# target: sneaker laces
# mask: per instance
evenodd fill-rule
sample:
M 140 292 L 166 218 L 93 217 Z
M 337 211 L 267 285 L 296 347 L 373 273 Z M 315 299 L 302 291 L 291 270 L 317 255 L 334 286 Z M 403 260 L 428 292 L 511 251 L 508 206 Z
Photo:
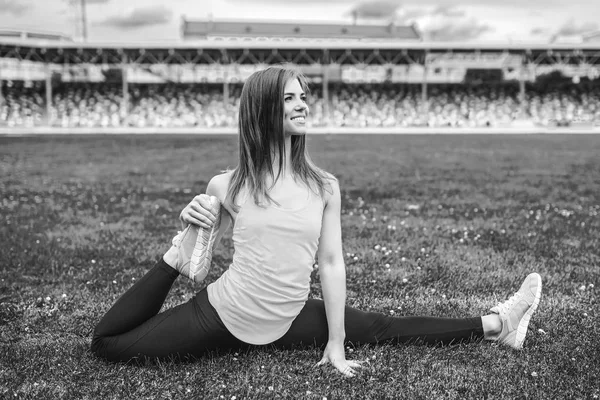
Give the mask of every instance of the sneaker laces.
M 517 292 L 512 295 L 509 299 L 504 302 L 499 302 L 494 308 L 498 313 L 500 315 L 506 315 L 517 301 L 520 299 L 521 295 Z
M 174 236 L 172 240 L 172 244 L 177 247 L 179 247 L 181 243 L 182 239 L 182 234 L 181 236 L 182 231 L 178 231 L 176 236 Z

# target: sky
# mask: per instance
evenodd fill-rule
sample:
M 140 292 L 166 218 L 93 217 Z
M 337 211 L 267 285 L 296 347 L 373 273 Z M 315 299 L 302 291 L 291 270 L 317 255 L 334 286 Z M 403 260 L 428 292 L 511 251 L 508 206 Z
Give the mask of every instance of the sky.
M 182 16 L 187 19 L 244 20 L 281 20 L 290 21 L 352 23 L 353 10 L 358 17 L 358 23 L 373 23 L 394 21 L 398 24 L 415 24 L 426 40 L 439 41 L 480 41 L 513 43 L 526 42 L 547 42 L 556 35 L 576 35 L 600 30 L 600 0 L 366 0 L 151 0 L 87 0 L 88 42 L 171 42 L 181 40 L 180 28 Z M 80 6 L 81 0 L 0 0 L 0 28 L 12 28 L 65 34 L 78 40 L 82 35 Z

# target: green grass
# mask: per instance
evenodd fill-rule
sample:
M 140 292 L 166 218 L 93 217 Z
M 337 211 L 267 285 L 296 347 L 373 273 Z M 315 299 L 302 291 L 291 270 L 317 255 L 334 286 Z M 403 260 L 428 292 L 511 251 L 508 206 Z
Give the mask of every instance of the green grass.
M 481 314 L 514 292 L 527 272 L 538 271 L 544 279 L 544 294 L 521 352 L 484 342 L 445 347 L 416 345 L 370 346 L 348 349 L 348 358 L 370 361 L 358 377 L 345 380 L 330 367 L 314 368 L 322 353 L 313 347 L 291 351 L 253 350 L 239 354 L 220 352 L 193 363 L 152 362 L 145 366 L 107 363 L 94 357 L 88 349 L 94 325 L 111 304 L 167 250 L 178 227 L 177 215 L 195 194 L 204 191 L 209 178 L 224 168 L 235 165 L 236 141 L 235 137 L 169 136 L 120 136 L 0 138 L 0 397 L 9 398 L 310 398 L 502 398 L 599 398 L 598 292 L 600 268 L 600 136 L 378 136 L 339 136 L 311 136 L 308 143 L 315 162 L 340 178 L 343 194 L 343 231 L 349 305 L 396 315 L 472 316 Z M 208 283 L 219 277 L 232 258 L 230 235 L 217 253 Z M 177 281 L 165 305 L 169 307 L 189 299 L 198 288 L 182 279 Z M 320 281 L 315 275 L 311 294 L 320 296 Z

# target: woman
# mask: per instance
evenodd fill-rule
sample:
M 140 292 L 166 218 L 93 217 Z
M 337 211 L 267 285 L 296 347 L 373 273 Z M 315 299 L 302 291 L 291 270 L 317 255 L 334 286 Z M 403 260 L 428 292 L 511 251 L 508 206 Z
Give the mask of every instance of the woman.
M 173 245 L 158 264 L 127 291 L 106 314 L 96 328 L 91 349 L 98 356 L 115 361 L 139 358 L 201 356 L 211 350 L 271 344 L 278 348 L 288 348 L 299 344 L 325 346 L 320 364 L 330 363 L 346 376 L 353 376 L 360 364 L 345 358 L 344 343 L 404 342 L 418 340 L 430 343 L 451 343 L 482 338 L 499 342 L 515 348 L 522 348 L 530 317 L 537 307 L 541 294 L 541 277 L 535 273 L 528 276 L 518 292 L 506 302 L 493 308 L 491 314 L 480 317 L 459 319 L 428 317 L 391 317 L 381 314 L 364 312 L 345 306 L 346 291 L 341 232 L 341 201 L 338 180 L 312 163 L 305 149 L 306 118 L 309 111 L 306 101 L 307 84 L 305 78 L 294 70 L 282 67 L 271 67 L 251 75 L 243 87 L 239 113 L 239 163 L 236 169 L 216 176 L 209 182 L 206 195 L 197 196 L 181 213 L 180 219 L 188 228 L 174 238 Z M 174 281 L 180 273 L 196 281 L 206 276 L 194 251 L 199 235 L 209 234 L 204 259 L 210 261 L 210 251 L 231 224 L 233 228 L 234 256 L 228 271 L 186 303 L 157 314 Z M 324 300 L 308 299 L 311 271 L 317 255 Z M 213 212 L 209 196 L 222 205 Z M 216 239 L 210 238 L 210 232 L 217 232 Z

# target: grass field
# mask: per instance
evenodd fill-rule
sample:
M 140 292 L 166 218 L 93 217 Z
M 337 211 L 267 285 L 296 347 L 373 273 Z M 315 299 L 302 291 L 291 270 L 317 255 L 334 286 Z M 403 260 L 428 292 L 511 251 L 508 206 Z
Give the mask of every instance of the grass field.
M 348 347 L 347 358 L 370 361 L 356 379 L 344 379 L 330 367 L 315 367 L 322 350 L 308 348 L 285 352 L 262 349 L 241 353 L 217 353 L 193 363 L 158 362 L 142 366 L 108 363 L 94 357 L 88 349 L 94 325 L 114 301 L 164 254 L 178 228 L 177 215 L 196 193 L 203 192 L 210 177 L 234 163 L 238 144 L 233 136 L 120 136 L 0 138 L 0 398 L 210 398 L 305 398 L 309 399 L 452 398 L 590 399 L 600 397 L 600 341 L 598 337 L 600 262 L 600 136 L 336 136 L 311 136 L 308 143 L 315 162 L 340 178 L 343 200 L 343 230 L 349 305 L 396 315 L 477 316 L 512 294 L 529 271 L 538 271 L 544 279 L 543 297 L 521 352 L 483 342 L 444 347 L 417 345 Z M 230 235 L 218 251 L 207 283 L 216 279 L 232 259 Z M 168 308 L 190 298 L 199 288 L 180 278 L 167 301 Z M 315 273 L 311 292 L 320 297 L 319 277 Z

